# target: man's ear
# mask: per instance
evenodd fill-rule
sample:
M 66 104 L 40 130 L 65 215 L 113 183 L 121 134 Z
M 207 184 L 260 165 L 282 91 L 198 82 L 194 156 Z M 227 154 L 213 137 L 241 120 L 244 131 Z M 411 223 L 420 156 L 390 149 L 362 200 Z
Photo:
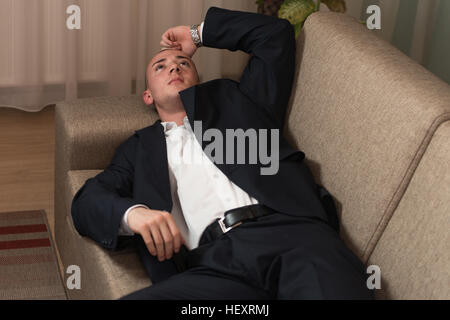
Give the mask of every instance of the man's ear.
M 152 95 L 151 94 L 150 89 L 149 91 L 148 89 L 144 91 L 142 95 L 144 102 L 146 105 L 150 105 L 153 104 L 154 100 Z

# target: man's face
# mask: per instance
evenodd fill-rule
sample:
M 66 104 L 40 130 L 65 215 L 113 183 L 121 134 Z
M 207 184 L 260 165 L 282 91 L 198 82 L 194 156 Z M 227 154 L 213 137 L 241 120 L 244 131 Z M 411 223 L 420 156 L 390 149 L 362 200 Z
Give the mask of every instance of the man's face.
M 179 98 L 178 93 L 183 90 L 195 85 L 199 82 L 198 74 L 194 63 L 184 52 L 177 50 L 165 50 L 154 56 L 147 68 L 147 79 L 148 87 L 143 96 L 144 100 L 147 105 L 151 104 L 155 102 L 158 106 L 165 105 L 170 105 L 170 102 Z

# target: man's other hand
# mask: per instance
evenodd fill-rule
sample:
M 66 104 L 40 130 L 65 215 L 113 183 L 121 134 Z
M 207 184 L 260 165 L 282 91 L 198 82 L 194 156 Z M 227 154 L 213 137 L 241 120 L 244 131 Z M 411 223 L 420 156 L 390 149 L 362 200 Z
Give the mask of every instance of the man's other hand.
M 127 222 L 131 230 L 136 233 L 141 235 L 150 253 L 154 256 L 158 256 L 159 261 L 163 261 L 171 258 L 174 252 L 178 253 L 181 246 L 185 242 L 171 214 L 165 211 L 153 210 L 142 207 L 138 207 L 131 210 L 128 215 Z
M 189 26 L 177 26 L 169 29 L 163 33 L 161 42 L 160 43 L 162 49 L 170 49 L 181 50 L 190 57 L 194 55 L 197 49 L 192 39 Z

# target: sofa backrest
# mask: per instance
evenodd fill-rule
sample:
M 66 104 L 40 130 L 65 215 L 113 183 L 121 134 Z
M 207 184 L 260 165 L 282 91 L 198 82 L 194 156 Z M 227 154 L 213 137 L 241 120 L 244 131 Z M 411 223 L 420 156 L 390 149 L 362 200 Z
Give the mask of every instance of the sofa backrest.
M 342 224 L 342 235 L 348 246 L 366 262 L 398 206 L 436 130 L 446 121 L 450 121 L 450 87 L 418 64 L 378 37 L 356 20 L 346 15 L 327 12 L 313 14 L 307 20 L 297 42 L 297 74 L 288 112 L 286 133 L 288 140 L 305 152 L 308 163 L 317 181 L 325 186 L 335 197 Z

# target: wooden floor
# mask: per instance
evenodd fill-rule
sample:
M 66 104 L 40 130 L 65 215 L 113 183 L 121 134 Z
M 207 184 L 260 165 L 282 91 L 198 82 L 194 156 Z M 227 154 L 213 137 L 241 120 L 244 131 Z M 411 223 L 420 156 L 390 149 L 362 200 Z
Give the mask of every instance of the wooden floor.
M 54 240 L 54 155 L 55 151 L 54 126 L 54 106 L 49 106 L 39 112 L 29 112 L 8 108 L 0 107 L 0 212 L 45 209 L 52 234 Z

